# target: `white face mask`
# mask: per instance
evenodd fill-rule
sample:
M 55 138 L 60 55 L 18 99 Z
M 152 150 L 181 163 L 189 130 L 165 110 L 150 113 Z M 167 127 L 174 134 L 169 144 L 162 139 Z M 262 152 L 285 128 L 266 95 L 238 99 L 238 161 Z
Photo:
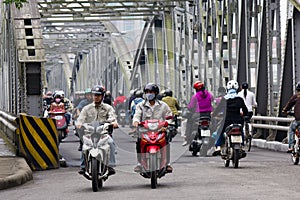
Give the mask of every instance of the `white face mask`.
M 155 94 L 153 93 L 147 93 L 146 95 L 146 99 L 150 101 L 153 100 L 154 100 L 155 96 Z

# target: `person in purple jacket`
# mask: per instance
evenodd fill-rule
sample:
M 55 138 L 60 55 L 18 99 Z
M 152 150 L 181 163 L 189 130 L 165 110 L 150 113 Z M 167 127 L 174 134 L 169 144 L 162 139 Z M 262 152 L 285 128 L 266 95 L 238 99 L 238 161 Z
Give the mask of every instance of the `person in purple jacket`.
M 187 119 L 187 122 L 185 136 L 185 140 L 182 145 L 182 146 L 186 146 L 190 142 L 192 138 L 190 138 L 191 134 L 191 131 L 192 123 L 196 120 L 200 119 L 200 116 L 208 116 L 210 117 L 213 110 L 213 106 L 212 106 L 214 99 L 213 95 L 205 89 L 204 83 L 200 81 L 196 81 L 193 85 L 193 86 L 196 91 L 196 92 L 192 97 L 187 107 L 188 107 L 189 111 L 193 113 L 191 117 Z

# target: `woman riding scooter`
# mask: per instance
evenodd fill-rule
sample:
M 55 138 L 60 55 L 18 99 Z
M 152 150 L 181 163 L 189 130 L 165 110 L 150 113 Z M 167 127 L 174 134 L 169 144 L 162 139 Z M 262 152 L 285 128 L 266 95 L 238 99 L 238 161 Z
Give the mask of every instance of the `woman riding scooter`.
M 227 93 L 221 101 L 217 108 L 214 111 L 212 117 L 213 117 L 217 116 L 220 112 L 221 111 L 225 111 L 225 117 L 223 121 L 224 121 L 219 128 L 217 132 L 218 138 L 215 144 L 217 150 L 213 153 L 213 157 L 214 156 L 220 155 L 221 147 L 221 146 L 225 143 L 223 134 L 225 131 L 226 127 L 227 127 L 231 124 L 243 124 L 243 115 L 247 115 L 248 111 L 248 110 L 242 98 L 238 96 L 237 91 L 239 87 L 238 83 L 234 80 L 230 80 L 227 84 Z M 241 108 L 243 113 L 240 112 Z M 242 136 L 243 137 L 243 141 L 244 141 L 244 137 Z

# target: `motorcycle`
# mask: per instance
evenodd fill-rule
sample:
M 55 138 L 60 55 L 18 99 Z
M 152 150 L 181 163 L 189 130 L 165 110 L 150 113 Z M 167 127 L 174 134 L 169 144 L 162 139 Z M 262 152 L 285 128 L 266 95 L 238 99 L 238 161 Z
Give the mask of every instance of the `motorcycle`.
M 295 137 L 293 143 L 294 144 L 293 147 L 294 147 L 292 152 L 291 153 L 291 158 L 294 165 L 298 165 L 299 164 L 300 150 L 300 123 L 298 123 L 295 128 L 294 133 Z M 289 114 L 287 115 L 294 116 L 294 111 L 290 111 L 286 113 Z
M 56 127 L 58 131 L 59 135 L 59 142 L 60 142 L 68 136 L 68 131 L 69 133 L 68 126 L 66 120 L 66 119 L 65 115 L 66 111 L 62 109 L 56 109 L 52 111 L 49 111 L 48 113 L 50 118 L 52 118 L 56 120 Z
M 242 141 L 243 128 L 241 124 L 232 124 L 225 128 L 225 145 L 226 146 L 221 149 L 221 157 L 224 161 L 225 167 L 229 167 L 229 166 L 231 159 L 234 166 L 234 168 L 238 168 L 240 159 L 246 157 L 246 153 L 242 150 L 242 146 L 243 140 Z
M 120 109 L 118 112 L 118 119 L 117 119 L 119 124 L 123 127 L 125 127 L 126 121 L 126 113 L 125 109 Z
M 211 146 L 211 135 L 209 127 L 210 123 L 210 117 L 208 116 L 201 116 L 199 120 L 195 122 L 196 127 L 191 130 L 193 130 L 191 135 L 191 139 L 192 138 L 194 139 L 190 142 L 189 151 L 191 151 L 193 156 L 197 156 L 198 151 L 200 155 L 201 156 L 206 156 L 208 151 Z
M 161 130 L 168 127 L 168 121 L 152 120 L 148 120 L 139 123 L 138 131 L 140 135 L 141 139 L 141 163 L 142 169 L 140 175 L 146 178 L 151 178 L 151 188 L 157 188 L 157 179 L 163 177 L 167 173 L 171 173 L 167 171 L 167 142 L 166 137 L 167 139 L 167 134 L 166 130 Z
M 168 121 L 168 129 L 167 127 L 168 131 L 168 141 L 171 142 L 172 142 L 172 139 L 177 135 L 178 131 L 177 131 L 174 119 L 173 118 L 166 121 Z
M 123 103 L 119 104 L 116 106 L 117 118 L 118 124 L 119 124 L 123 127 L 125 127 L 126 123 L 126 113 L 125 104 L 125 100 Z
M 44 100 L 43 103 L 43 117 L 46 118 L 48 117 L 48 113 L 50 108 L 50 104 L 47 104 L 47 101 Z
M 95 121 L 91 123 L 86 123 L 82 125 L 85 128 L 84 135 L 82 129 L 79 130 L 79 135 L 83 142 L 83 146 L 82 149 L 84 157 L 86 168 L 86 172 L 82 175 L 87 179 L 92 181 L 92 188 L 94 192 L 97 192 L 99 188 L 103 188 L 103 182 L 107 180 L 109 175 L 108 166 L 110 151 L 109 140 L 110 138 L 108 130 L 111 125 L 108 123 L 102 123 Z

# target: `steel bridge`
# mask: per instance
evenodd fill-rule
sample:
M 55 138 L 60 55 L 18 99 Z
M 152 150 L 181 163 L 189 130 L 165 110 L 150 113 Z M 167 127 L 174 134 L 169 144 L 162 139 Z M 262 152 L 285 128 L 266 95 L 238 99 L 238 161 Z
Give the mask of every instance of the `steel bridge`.
M 219 87 L 224 86 L 229 79 L 236 79 L 239 83 L 247 81 L 257 96 L 258 106 L 257 115 L 279 117 L 282 108 L 294 91 L 295 83 L 300 81 L 300 13 L 300 0 L 285 1 L 273 0 L 195 0 L 191 1 L 175 0 L 68 0 L 29 0 L 19 9 L 13 4 L 0 3 L 0 36 L 0 82 L 2 89 L 0 93 L 0 109 L 14 115 L 22 113 L 41 117 L 42 105 L 42 96 L 45 91 L 63 89 L 71 100 L 75 92 L 101 83 L 116 96 L 121 89 L 127 96 L 130 90 L 141 87 L 148 82 L 157 82 L 162 89 L 171 88 L 182 104 L 188 102 L 193 92 L 192 83 L 197 80 L 204 81 L 208 89 L 216 95 Z

